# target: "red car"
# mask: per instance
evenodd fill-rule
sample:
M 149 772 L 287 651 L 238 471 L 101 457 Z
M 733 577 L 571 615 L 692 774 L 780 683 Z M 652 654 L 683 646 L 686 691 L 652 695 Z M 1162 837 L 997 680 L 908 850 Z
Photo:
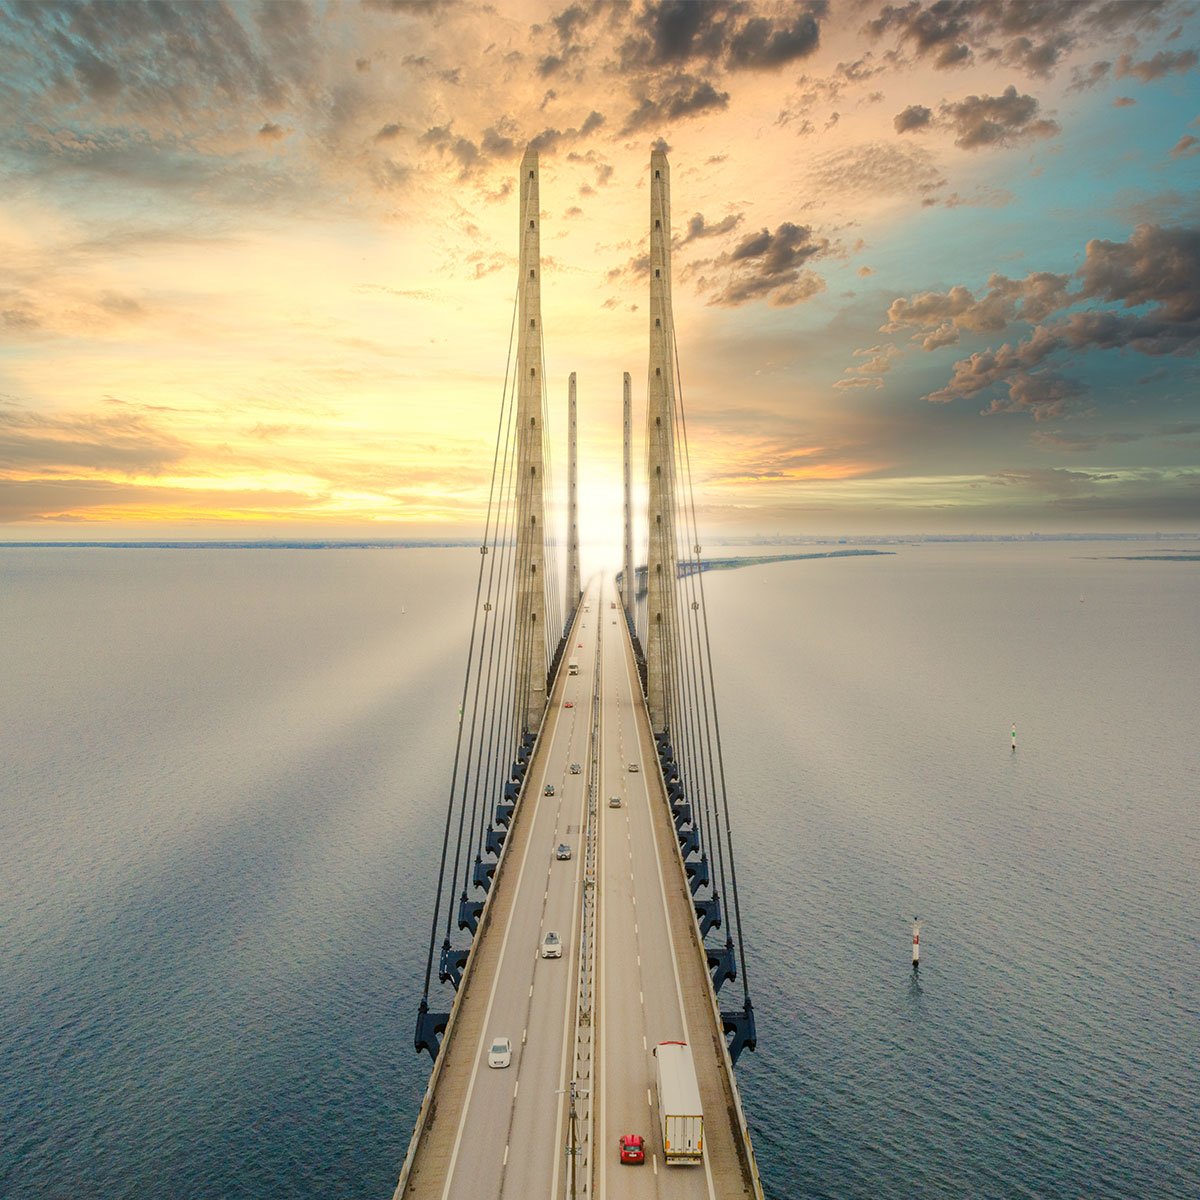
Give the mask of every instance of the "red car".
M 620 1160 L 621 1164 L 644 1164 L 644 1139 L 638 1134 L 626 1134 L 619 1139 Z
M 568 700 L 564 704 L 564 708 L 573 708 L 574 706 L 573 701 Z

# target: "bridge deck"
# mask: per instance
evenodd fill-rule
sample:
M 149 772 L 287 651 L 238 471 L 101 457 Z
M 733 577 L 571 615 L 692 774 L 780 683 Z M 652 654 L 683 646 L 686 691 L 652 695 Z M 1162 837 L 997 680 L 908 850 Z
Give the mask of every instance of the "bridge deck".
M 588 589 L 567 655 L 578 657 L 580 675 L 558 679 L 472 956 L 394 1200 L 568 1196 L 565 1092 L 574 1070 L 570 1055 L 576 1012 L 587 781 L 597 785 L 598 961 L 596 983 L 596 1049 L 589 1095 L 580 1098 L 582 1144 L 575 1187 L 578 1196 L 719 1197 L 761 1196 L 724 1043 L 624 622 L 611 590 Z M 657 1124 L 652 1047 L 660 1040 L 687 1040 L 693 1047 L 705 1116 L 705 1166 L 665 1167 Z M 647 1161 L 643 1168 L 618 1166 L 616 1139 L 627 1131 L 646 1137 Z M 591 776 L 591 705 L 598 638 L 600 646 L 598 774 Z M 486 1047 L 498 1033 L 513 1038 L 512 1070 L 488 1070 Z M 542 961 L 537 950 L 548 927 L 562 934 L 563 959 Z M 552 850 L 562 840 L 574 849 L 571 862 L 555 862 Z M 556 797 L 542 798 L 545 783 L 555 784 Z M 608 796 L 621 795 L 622 807 L 608 808 Z M 583 765 L 581 775 L 569 774 L 572 761 Z

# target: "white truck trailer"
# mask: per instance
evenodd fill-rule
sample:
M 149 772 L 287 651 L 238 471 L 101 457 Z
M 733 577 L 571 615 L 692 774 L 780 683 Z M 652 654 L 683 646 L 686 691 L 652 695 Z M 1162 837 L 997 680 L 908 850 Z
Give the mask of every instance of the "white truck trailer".
M 574 676 L 579 674 L 579 666 L 577 658 L 570 658 L 568 661 L 568 674 Z
M 682 1041 L 659 1042 L 654 1051 L 657 1069 L 657 1090 L 664 1155 L 667 1164 L 700 1164 L 703 1159 L 703 1117 L 699 1091 L 690 1047 Z

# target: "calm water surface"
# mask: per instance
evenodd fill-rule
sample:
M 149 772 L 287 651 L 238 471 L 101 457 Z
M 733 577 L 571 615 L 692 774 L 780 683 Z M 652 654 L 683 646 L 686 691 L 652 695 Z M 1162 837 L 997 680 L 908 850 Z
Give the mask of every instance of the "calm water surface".
M 760 1047 L 738 1071 L 769 1196 L 790 1197 L 1197 1197 L 1200 1193 L 1200 818 L 1200 563 L 1114 562 L 1119 545 L 903 546 L 895 556 L 771 565 L 706 575 Z M 0 1195 L 9 1200 L 73 1197 L 390 1197 L 430 1064 L 410 1051 L 478 554 L 471 551 L 0 550 Z M 919 985 L 908 970 L 909 920 L 924 918 Z

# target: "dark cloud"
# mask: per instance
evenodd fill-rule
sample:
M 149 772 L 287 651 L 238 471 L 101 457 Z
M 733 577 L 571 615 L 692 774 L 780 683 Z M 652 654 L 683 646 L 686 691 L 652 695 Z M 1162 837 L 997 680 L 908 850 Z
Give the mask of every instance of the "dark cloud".
M 1049 137 L 1061 131 L 1056 121 L 1038 117 L 1039 103 L 1033 96 L 1019 94 L 1011 84 L 1000 96 L 969 96 L 961 102 L 942 105 L 942 114 L 954 125 L 957 135 L 955 144 L 962 148 L 977 148 L 987 146 L 1009 146 L 1022 140 Z
M 951 69 L 969 64 L 977 58 L 990 62 L 1000 62 L 1033 77 L 1048 78 L 1077 43 L 1127 29 L 1156 28 L 1159 16 L 1169 10 L 1166 0 L 1024 0 L 937 0 L 928 4 L 913 0 L 905 4 L 885 6 L 862 30 L 873 38 L 894 35 L 898 44 L 939 69 Z
M 259 138 L 267 141 L 280 140 L 286 136 L 286 132 L 281 125 L 271 122 L 267 122 L 262 125 L 258 131 Z
M 684 236 L 677 241 L 676 246 L 683 246 L 700 239 L 723 235 L 732 231 L 739 225 L 743 218 L 741 213 L 731 214 L 714 224 L 708 223 L 702 213 L 696 213 L 689 219 Z
M 497 126 L 491 126 L 484 131 L 480 145 L 482 152 L 490 157 L 504 159 L 514 156 L 519 149 L 514 138 Z
M 928 127 L 932 120 L 932 109 L 922 105 L 911 105 L 895 116 L 893 123 L 898 134 Z
M 596 10 L 590 6 L 575 4 L 550 19 L 561 40 L 564 44 L 570 44 L 576 35 L 586 27 Z
M 1144 82 L 1150 82 L 1171 73 L 1183 73 L 1197 66 L 1198 56 L 1195 50 L 1174 52 L 1160 51 L 1147 60 L 1135 62 L 1130 54 L 1122 54 L 1117 60 L 1115 72 L 1117 78 L 1133 76 Z
M 872 36 L 879 37 L 890 31 L 896 31 L 901 43 L 911 46 L 919 58 L 933 57 L 935 67 L 944 68 L 962 65 L 971 59 L 971 51 L 965 40 L 971 31 L 976 5 L 967 0 L 940 0 L 926 9 L 916 0 L 902 6 L 886 5 L 878 16 L 864 27 Z
M 776 26 L 771 20 L 761 17 L 752 18 L 735 33 L 729 45 L 728 64 L 731 69 L 768 69 L 782 66 L 812 53 L 819 46 L 820 26 L 815 16 L 810 12 L 798 15 L 790 25 Z
M 464 176 L 480 162 L 480 148 L 468 138 L 456 135 L 452 132 L 452 125 L 431 127 L 417 139 L 419 144 L 434 147 L 441 155 L 450 157 L 460 164 Z
M 1151 315 L 1179 323 L 1200 324 L 1200 229 L 1168 229 L 1153 225 L 1139 225 L 1127 242 L 1119 243 L 1098 239 L 1089 240 L 1085 249 L 1085 261 L 1078 273 L 1083 282 L 1082 296 L 1122 304 L 1126 309 L 1151 304 Z
M 622 71 L 669 69 L 686 70 L 694 64 L 710 67 L 723 66 L 728 70 L 775 70 L 812 53 L 820 43 L 820 21 L 827 6 L 811 2 L 786 17 L 748 15 L 746 4 L 697 3 L 693 0 L 664 0 L 646 3 L 634 12 L 629 32 L 619 48 Z
M 810 228 L 785 221 L 773 233 L 765 228 L 744 238 L 727 254 L 714 261 L 713 266 L 726 277 L 718 286 L 709 303 L 724 306 L 737 306 L 758 299 L 767 299 L 772 306 L 779 307 L 794 305 L 819 293 L 825 286 L 821 278 L 805 268 L 807 263 L 829 249 L 828 240 L 814 238 Z
M 718 91 L 710 81 L 698 79 L 688 75 L 680 75 L 657 81 L 653 84 L 649 93 L 642 96 L 638 105 L 627 117 L 622 132 L 628 134 L 643 128 L 655 126 L 708 111 L 725 109 L 730 101 L 729 93 Z

